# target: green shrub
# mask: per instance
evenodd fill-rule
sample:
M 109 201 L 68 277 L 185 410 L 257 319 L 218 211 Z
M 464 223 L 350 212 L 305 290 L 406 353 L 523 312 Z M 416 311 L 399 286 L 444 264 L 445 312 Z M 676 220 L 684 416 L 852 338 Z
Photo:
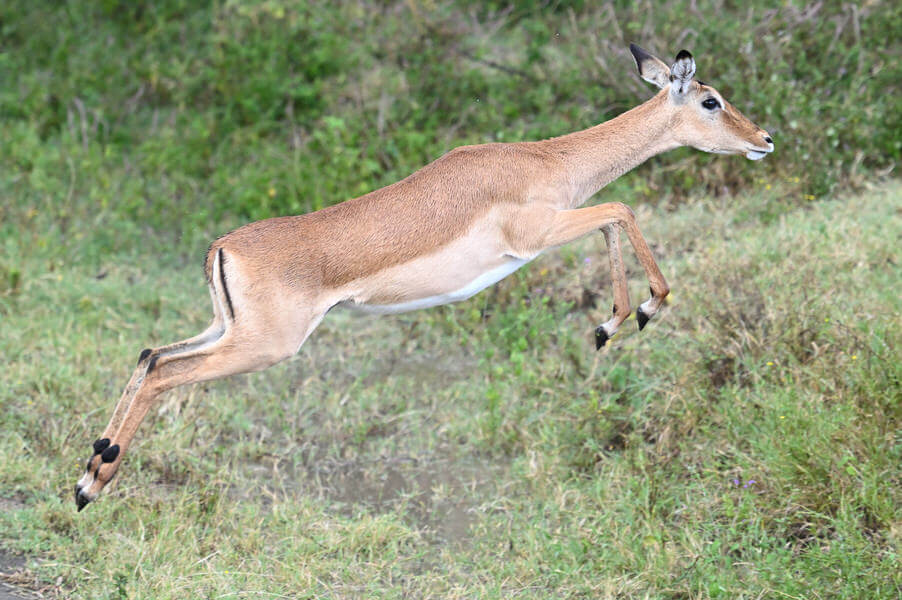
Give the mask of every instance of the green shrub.
M 684 150 L 656 160 L 615 184 L 613 191 L 637 200 L 678 199 L 698 189 L 722 194 L 780 179 L 795 202 L 821 195 L 896 165 L 900 156 L 900 72 L 891 41 L 902 27 L 902 10 L 896 2 L 874 1 L 861 8 L 851 4 L 793 2 L 776 9 L 759 0 L 741 5 L 719 2 L 698 11 L 686 0 L 657 3 L 554 3 L 393 2 L 376 3 L 261 0 L 254 2 L 40 2 L 13 0 L 0 7 L 4 51 L 0 56 L 0 111 L 4 130 L 23 126 L 46 157 L 24 156 L 8 143 L 0 145 L 0 166 L 25 181 L 33 175 L 34 160 L 56 161 L 46 171 L 65 190 L 75 164 L 81 182 L 95 188 L 109 170 L 127 169 L 129 188 L 101 191 L 102 202 L 115 212 L 158 228 L 198 228 L 228 217 L 239 221 L 320 208 L 395 181 L 459 144 L 544 138 L 591 126 L 648 98 L 654 91 L 637 78 L 626 46 L 633 40 L 666 58 L 685 45 L 696 54 L 701 75 L 776 138 L 777 154 L 757 164 Z

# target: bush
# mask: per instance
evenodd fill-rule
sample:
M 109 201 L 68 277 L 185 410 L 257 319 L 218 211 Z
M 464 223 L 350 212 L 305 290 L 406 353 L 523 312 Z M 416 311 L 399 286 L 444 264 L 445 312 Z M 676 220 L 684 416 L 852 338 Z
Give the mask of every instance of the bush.
M 633 40 L 666 58 L 683 46 L 696 53 L 700 73 L 776 139 L 777 155 L 760 165 L 681 150 L 624 177 L 612 188 L 636 200 L 678 199 L 697 190 L 732 193 L 765 180 L 780 179 L 797 201 L 824 194 L 895 165 L 900 156 L 900 70 L 890 41 L 902 27 L 900 4 L 876 0 L 865 7 L 836 3 L 792 3 L 779 9 L 759 0 L 744 4 L 718 2 L 702 11 L 686 0 L 654 4 L 561 2 L 545 7 L 533 3 L 301 2 L 286 0 L 206 2 L 39 2 L 19 0 L 0 6 L 4 43 L 0 105 L 4 128 L 39 140 L 37 152 L 53 152 L 56 163 L 43 172 L 67 185 L 71 164 L 79 165 L 80 180 L 94 184 L 112 169 L 127 169 L 131 187 L 101 192 L 104 205 L 158 228 L 204 227 L 227 216 L 243 220 L 320 208 L 397 180 L 455 146 L 466 143 L 540 139 L 592 126 L 648 98 L 654 91 L 636 77 L 627 46 Z M 37 159 L 8 146 L 0 148 L 1 167 L 28 182 Z

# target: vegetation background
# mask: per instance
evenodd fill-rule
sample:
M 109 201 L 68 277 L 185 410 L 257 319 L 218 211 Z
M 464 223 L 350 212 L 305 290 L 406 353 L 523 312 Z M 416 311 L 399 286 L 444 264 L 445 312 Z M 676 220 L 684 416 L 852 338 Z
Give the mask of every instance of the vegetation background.
M 732 1 L 595 2 L 188 0 L 63 2 L 8 0 L 0 4 L 0 567 L 7 580 L 53 598 L 375 597 L 460 598 L 899 598 L 902 529 L 900 399 L 902 186 L 891 177 L 902 153 L 902 5 L 897 2 Z M 700 75 L 773 135 L 778 152 L 760 163 L 681 150 L 659 157 L 610 185 L 598 197 L 632 204 L 674 290 L 670 305 L 641 335 L 624 330 L 600 354 L 592 351 L 592 329 L 606 317 L 611 298 L 603 243 L 596 235 L 544 258 L 464 304 L 378 320 L 331 314 L 296 359 L 260 374 L 176 390 L 151 414 L 110 493 L 77 515 L 71 490 L 140 349 L 196 334 L 210 317 L 200 263 L 210 239 L 249 220 L 314 210 L 398 180 L 459 144 L 546 138 L 597 124 L 648 98 L 654 92 L 635 75 L 628 42 L 636 42 L 666 59 L 685 46 L 696 55 Z M 644 295 L 643 276 L 634 261 L 628 264 L 634 300 Z

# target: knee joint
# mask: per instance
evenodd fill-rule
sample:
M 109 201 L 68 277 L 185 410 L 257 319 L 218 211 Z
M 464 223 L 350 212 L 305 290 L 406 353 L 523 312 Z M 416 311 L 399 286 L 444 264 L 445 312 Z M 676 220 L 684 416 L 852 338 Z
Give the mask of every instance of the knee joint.
M 621 202 L 616 202 L 612 204 L 614 204 L 619 212 L 622 214 L 622 219 L 630 221 L 635 221 L 635 214 L 633 210 L 627 205 Z

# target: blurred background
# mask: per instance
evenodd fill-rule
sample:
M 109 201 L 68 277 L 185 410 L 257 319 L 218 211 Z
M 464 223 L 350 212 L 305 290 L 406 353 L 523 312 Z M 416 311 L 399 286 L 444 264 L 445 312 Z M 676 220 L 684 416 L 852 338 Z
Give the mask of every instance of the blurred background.
M 208 236 L 227 215 L 247 220 L 317 209 L 399 180 L 458 144 L 541 139 L 589 127 L 617 115 L 650 97 L 656 91 L 637 77 L 627 44 L 635 42 L 668 61 L 684 46 L 696 55 L 699 78 L 717 87 L 735 105 L 774 136 L 779 154 L 760 166 L 682 151 L 663 157 L 612 185 L 637 202 L 679 201 L 695 191 L 728 196 L 763 179 L 782 182 L 793 203 L 856 185 L 895 166 L 902 152 L 900 92 L 900 11 L 893 2 L 710 2 L 294 2 L 290 1 L 12 2 L 1 6 L 3 45 L 0 98 L 6 140 L 2 152 L 6 190 L 44 210 L 107 212 L 168 231 L 202 227 Z M 64 198 L 74 168 L 80 192 L 68 202 L 40 202 L 40 197 Z
M 895 2 L 673 0 L 626 2 L 184 0 L 64 2 L 5 0 L 0 5 L 0 513 L 0 575 L 33 594 L 70 598 L 327 597 L 503 598 L 898 598 L 902 503 L 900 392 L 902 188 L 895 176 L 902 149 L 902 4 Z M 550 254 L 463 304 L 376 320 L 331 313 L 297 357 L 262 374 L 174 390 L 152 411 L 110 492 L 77 516 L 70 491 L 141 350 L 200 332 L 211 316 L 200 263 L 211 239 L 250 220 L 315 210 L 394 182 L 458 145 L 542 139 L 593 126 L 643 102 L 657 91 L 636 75 L 630 41 L 669 62 L 682 47 L 694 53 L 700 77 L 773 136 L 777 152 L 758 163 L 683 149 L 659 156 L 609 185 L 595 200 L 630 203 L 674 291 L 668 305 L 640 336 L 632 319 L 602 353 L 593 352 L 592 331 L 609 313 L 611 294 L 603 241 L 594 236 Z M 647 294 L 643 271 L 625 252 L 634 305 Z

